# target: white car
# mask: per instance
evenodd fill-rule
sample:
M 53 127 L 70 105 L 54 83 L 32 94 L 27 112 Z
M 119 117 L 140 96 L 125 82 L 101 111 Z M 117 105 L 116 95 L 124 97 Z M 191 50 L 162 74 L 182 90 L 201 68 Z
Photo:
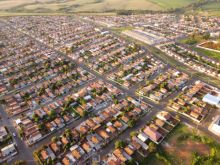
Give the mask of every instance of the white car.
M 12 133 L 13 136 L 16 137 L 16 133 Z

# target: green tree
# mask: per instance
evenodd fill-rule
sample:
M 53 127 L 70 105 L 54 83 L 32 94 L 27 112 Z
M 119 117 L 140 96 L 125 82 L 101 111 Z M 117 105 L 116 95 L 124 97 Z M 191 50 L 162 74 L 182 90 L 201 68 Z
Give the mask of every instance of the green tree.
M 24 135 L 24 131 L 22 127 L 21 129 L 18 130 L 18 133 L 21 139 Z
M 123 148 L 125 145 L 125 143 L 123 141 L 119 140 L 118 139 L 115 143 L 115 149 L 119 148 Z
M 206 40 L 210 39 L 210 33 L 206 33 L 201 37 Z
M 129 128 L 130 127 L 134 127 L 135 123 L 135 121 L 133 120 L 129 120 L 128 123 Z
M 16 161 L 11 165 L 26 165 L 27 164 L 26 161 L 22 160 L 18 160 Z
M 58 138 L 55 136 L 51 138 L 51 141 L 55 143 L 56 141 L 57 143 Z
M 34 114 L 33 117 L 34 120 L 37 124 L 39 121 L 39 116 L 36 114 Z
M 133 132 L 130 132 L 130 136 L 133 137 L 138 135 L 139 134 L 135 131 L 131 131 Z
M 43 130 L 44 126 L 41 122 L 38 126 L 39 131 L 40 130 Z
M 51 110 L 49 114 L 49 117 L 52 119 L 56 117 L 56 113 L 55 110 Z
M 148 146 L 149 148 L 148 149 L 150 153 L 157 151 L 156 150 L 156 144 L 152 142 L 150 142 Z

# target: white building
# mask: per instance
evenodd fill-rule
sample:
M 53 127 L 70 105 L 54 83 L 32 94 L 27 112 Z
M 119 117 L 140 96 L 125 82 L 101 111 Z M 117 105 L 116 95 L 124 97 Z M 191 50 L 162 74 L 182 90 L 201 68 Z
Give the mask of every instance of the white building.
M 220 96 L 215 96 L 211 94 L 207 94 L 203 97 L 202 101 L 203 101 L 209 104 L 214 105 L 218 107 L 220 107 Z
M 209 131 L 210 131 L 219 136 L 220 136 L 220 114 L 218 117 L 217 115 L 209 127 Z
M 16 149 L 14 145 L 15 144 L 11 144 L 1 149 L 1 153 L 3 157 L 5 157 L 11 154 L 17 153 Z

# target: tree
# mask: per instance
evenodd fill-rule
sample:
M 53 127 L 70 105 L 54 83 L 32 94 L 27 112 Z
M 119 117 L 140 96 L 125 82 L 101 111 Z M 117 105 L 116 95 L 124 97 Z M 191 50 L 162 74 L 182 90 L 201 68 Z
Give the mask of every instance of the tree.
M 136 165 L 137 163 L 134 158 L 131 159 L 125 164 L 130 165 Z
M 85 110 L 81 113 L 77 113 L 82 117 L 84 117 L 89 115 L 89 112 Z
M 44 127 L 44 125 L 42 123 L 38 125 L 38 129 L 42 130 Z
M 51 110 L 49 116 L 51 119 L 55 117 L 56 116 L 56 112 L 53 110 Z
M 206 33 L 203 35 L 203 39 L 207 40 L 210 39 L 210 33 Z
M 217 153 L 216 148 L 211 148 L 210 155 L 210 157 L 214 158 L 215 157 Z
M 125 144 L 123 141 L 119 140 L 118 139 L 115 143 L 115 149 L 122 148 L 126 145 Z
M 39 121 L 39 116 L 36 114 L 34 114 L 33 117 L 34 120 L 37 124 Z
M 51 140 L 53 143 L 57 142 L 58 138 L 55 136 L 54 137 L 53 136 Z
M 24 132 L 23 128 L 22 128 L 18 130 L 18 133 L 21 138 L 24 136 Z
M 135 123 L 135 121 L 133 120 L 129 120 L 128 123 L 129 128 L 130 127 L 134 127 Z
M 26 161 L 22 160 L 18 160 L 16 161 L 11 165 L 26 165 L 27 164 Z
M 40 95 L 40 96 L 44 94 L 45 92 L 45 88 L 43 87 L 39 89 L 38 95 Z
M 175 118 L 178 120 L 180 120 L 180 116 L 179 115 L 175 115 Z
M 138 133 L 136 131 L 132 131 L 131 133 L 130 131 L 130 136 L 132 137 L 137 136 Z
M 6 103 L 5 99 L 1 99 L 0 102 L 0 104 L 6 104 Z
M 152 142 L 150 142 L 148 146 L 149 148 L 148 149 L 150 153 L 157 151 L 156 150 L 156 144 Z
M 71 130 L 67 128 L 65 131 L 65 133 L 66 137 L 70 138 L 71 136 Z
M 79 99 L 80 104 L 82 105 L 86 104 L 86 100 L 82 97 Z
M 116 99 L 113 100 L 114 104 L 118 104 L 120 102 Z

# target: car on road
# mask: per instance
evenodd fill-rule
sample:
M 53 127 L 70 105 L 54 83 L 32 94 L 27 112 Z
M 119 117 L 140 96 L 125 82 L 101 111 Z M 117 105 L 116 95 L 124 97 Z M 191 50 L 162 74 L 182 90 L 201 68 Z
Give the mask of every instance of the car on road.
M 12 133 L 13 137 L 16 137 L 17 136 L 16 133 Z

